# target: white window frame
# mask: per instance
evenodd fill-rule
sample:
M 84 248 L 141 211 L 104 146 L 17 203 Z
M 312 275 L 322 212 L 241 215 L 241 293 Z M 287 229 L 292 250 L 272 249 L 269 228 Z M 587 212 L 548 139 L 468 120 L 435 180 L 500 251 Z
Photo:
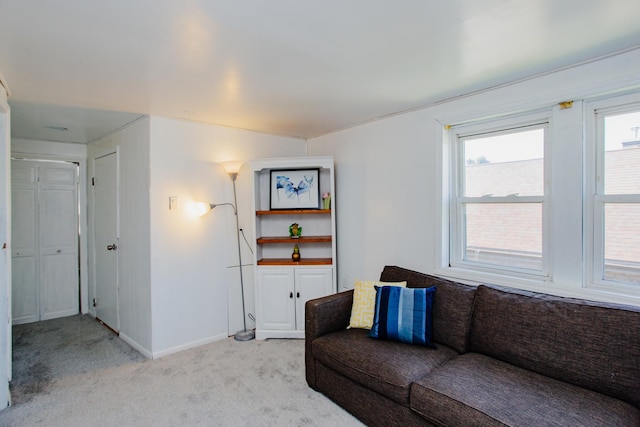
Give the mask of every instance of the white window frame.
M 640 94 L 624 95 L 590 102 L 585 110 L 585 121 L 587 129 L 587 151 L 585 178 L 586 182 L 585 213 L 585 234 L 586 238 L 585 251 L 585 267 L 586 287 L 602 291 L 631 295 L 640 296 L 640 286 L 628 283 L 602 279 L 604 274 L 604 205 L 610 203 L 640 203 L 640 194 L 604 194 L 604 185 L 602 177 L 604 173 L 604 118 L 609 115 L 621 114 L 640 110 Z
M 549 148 L 552 118 L 552 110 L 548 110 L 498 119 L 451 126 L 448 131 L 451 165 L 451 194 L 449 210 L 450 237 L 449 242 L 449 268 L 466 272 L 472 275 L 476 272 L 494 275 L 507 276 L 536 281 L 549 281 L 552 255 L 549 234 L 549 206 L 551 154 Z M 537 129 L 544 128 L 544 172 L 543 194 L 539 196 L 517 196 L 519 195 L 469 197 L 463 195 L 465 159 L 462 151 L 460 139 L 487 134 L 508 134 L 526 128 Z M 542 267 L 540 271 L 521 268 L 483 263 L 463 259 L 465 245 L 464 232 L 463 204 L 482 204 L 484 203 L 537 204 L 542 205 Z

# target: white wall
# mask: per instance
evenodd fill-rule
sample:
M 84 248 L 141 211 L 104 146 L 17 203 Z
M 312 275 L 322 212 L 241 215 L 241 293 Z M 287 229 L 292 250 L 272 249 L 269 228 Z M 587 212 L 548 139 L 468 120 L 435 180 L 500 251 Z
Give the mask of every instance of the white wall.
M 309 145 L 309 155 L 333 155 L 335 163 L 336 196 L 333 201 L 336 209 L 338 268 L 338 289 L 352 288 L 355 279 L 371 280 L 379 277 L 382 267 L 387 264 L 395 264 L 424 271 L 425 258 L 432 258 L 431 247 L 427 243 L 432 237 L 429 227 L 425 227 L 425 215 L 432 203 L 433 191 L 429 186 L 435 161 L 429 151 L 430 123 L 423 118 L 424 111 L 400 115 L 310 140 Z
M 232 207 L 222 206 L 201 217 L 194 217 L 187 212 L 191 202 L 198 201 L 216 203 L 233 202 L 232 182 L 219 162 L 266 157 L 303 156 L 307 153 L 304 139 L 278 136 L 226 127 L 156 117 L 152 117 L 150 140 L 151 187 L 150 192 L 151 260 L 153 335 L 153 356 L 157 357 L 227 337 L 229 333 L 242 329 L 242 317 L 235 223 Z M 237 183 L 240 227 L 249 232 L 250 186 L 249 178 L 241 170 Z M 251 255 L 245 244 L 241 241 L 247 312 L 254 313 Z M 178 197 L 178 210 L 169 210 L 169 196 Z M 253 322 L 248 322 L 247 327 L 254 327 Z M 228 298 L 231 312 L 227 312 Z
M 131 125 L 108 136 L 88 145 L 89 169 L 89 177 L 93 176 L 93 159 L 119 149 L 119 224 L 118 261 L 120 337 L 150 358 L 153 349 L 152 342 L 150 255 L 149 192 L 150 183 L 149 174 L 149 135 L 150 119 L 146 117 L 138 120 Z M 93 260 L 93 234 L 89 233 L 89 250 L 90 254 L 89 271 L 92 285 L 89 290 L 90 298 L 95 297 L 95 281 Z M 93 230 L 93 214 L 89 213 L 89 230 Z M 92 194 L 90 190 L 89 207 L 92 210 Z
M 384 265 L 395 264 L 427 273 L 434 273 L 439 263 L 440 243 L 443 233 L 439 200 L 442 196 L 442 125 L 495 114 L 514 112 L 524 108 L 552 106 L 562 101 L 639 88 L 640 49 L 619 55 L 436 105 L 419 110 L 398 115 L 308 140 L 309 155 L 333 155 L 336 165 L 339 288 L 352 288 L 354 279 L 377 279 Z
M 87 156 L 87 145 L 78 143 L 69 143 L 49 141 L 33 140 L 18 138 L 13 138 L 11 146 L 12 156 L 16 157 L 32 159 L 57 160 L 65 160 L 72 161 L 85 160 Z

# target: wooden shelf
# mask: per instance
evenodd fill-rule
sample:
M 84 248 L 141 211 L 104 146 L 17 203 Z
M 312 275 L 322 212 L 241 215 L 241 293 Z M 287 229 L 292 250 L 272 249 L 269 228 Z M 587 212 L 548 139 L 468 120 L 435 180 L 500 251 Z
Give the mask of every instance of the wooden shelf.
M 297 215 L 330 214 L 332 209 L 291 209 L 289 210 L 266 210 L 256 211 L 256 215 L 260 216 L 261 215 Z
M 300 266 L 323 265 L 332 265 L 332 258 L 303 258 L 297 262 L 292 261 L 291 258 L 270 258 L 258 260 L 257 265 L 262 266 Z
M 333 240 L 331 235 L 326 235 L 324 236 L 302 236 L 298 238 L 292 238 L 288 236 L 284 236 L 262 237 L 257 239 L 257 244 L 287 244 L 310 243 L 329 243 Z

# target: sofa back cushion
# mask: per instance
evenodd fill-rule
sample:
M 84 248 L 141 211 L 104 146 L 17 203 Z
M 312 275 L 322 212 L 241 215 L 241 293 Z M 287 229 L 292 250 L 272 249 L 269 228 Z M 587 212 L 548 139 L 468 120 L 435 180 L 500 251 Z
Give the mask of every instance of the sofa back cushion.
M 381 274 L 380 281 L 391 282 L 407 281 L 407 288 L 437 287 L 433 299 L 432 316 L 433 322 L 433 341 L 447 346 L 462 354 L 466 351 L 473 304 L 476 288 L 422 273 L 395 266 L 385 266 Z
M 469 351 L 480 353 L 528 370 L 622 399 L 640 408 L 640 308 L 560 297 L 502 287 L 480 285 L 477 290 L 469 343 Z

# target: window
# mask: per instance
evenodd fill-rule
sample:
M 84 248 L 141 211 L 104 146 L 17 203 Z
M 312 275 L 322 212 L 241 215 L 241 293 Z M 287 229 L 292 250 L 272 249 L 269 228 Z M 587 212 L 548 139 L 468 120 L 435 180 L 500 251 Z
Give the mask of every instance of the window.
M 595 110 L 595 166 L 593 200 L 593 280 L 596 285 L 613 286 L 640 286 L 640 104 L 623 107 L 618 106 L 599 109 Z
M 571 296 L 627 303 L 633 301 L 640 305 L 640 92 L 622 95 L 559 103 L 546 109 L 531 110 L 529 114 L 470 122 L 443 127 L 442 221 L 448 223 L 441 228 L 435 273 L 458 279 L 499 284 Z
M 530 117 L 511 120 L 499 124 L 491 123 L 452 127 L 451 132 L 453 147 L 453 185 L 455 196 L 451 198 L 450 265 L 468 270 L 500 271 L 523 276 L 544 276 L 548 275 L 547 225 L 547 200 L 545 150 L 549 124 L 547 118 L 536 118 Z

